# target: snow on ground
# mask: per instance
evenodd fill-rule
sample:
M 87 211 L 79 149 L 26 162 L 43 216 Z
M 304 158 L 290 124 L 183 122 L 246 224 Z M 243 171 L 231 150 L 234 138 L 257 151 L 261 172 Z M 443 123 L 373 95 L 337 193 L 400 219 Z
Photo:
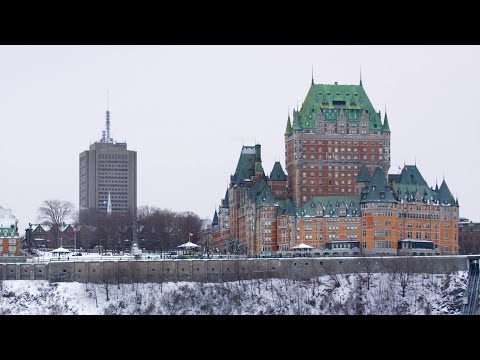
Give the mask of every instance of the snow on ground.
M 373 274 L 370 278 L 370 289 L 368 289 L 368 274 L 326 275 L 306 281 L 295 281 L 287 279 L 267 279 L 219 283 L 170 282 L 161 284 L 123 284 L 117 285 L 107 284 L 55 283 L 37 280 L 6 280 L 0 283 L 0 314 L 459 314 L 462 298 L 462 293 L 466 286 L 467 273 L 463 271 L 450 274 L 415 274 L 403 279 L 406 296 L 402 296 L 402 277 L 389 274 Z

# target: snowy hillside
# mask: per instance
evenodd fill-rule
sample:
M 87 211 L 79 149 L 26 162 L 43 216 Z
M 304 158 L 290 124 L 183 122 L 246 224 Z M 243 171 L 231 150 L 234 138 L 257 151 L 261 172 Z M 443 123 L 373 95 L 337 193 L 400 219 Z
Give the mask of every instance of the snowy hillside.
M 408 278 L 386 274 L 374 274 L 370 276 L 370 289 L 368 289 L 368 276 L 356 274 L 325 276 L 302 282 L 285 279 L 275 279 L 206 284 L 185 282 L 156 284 L 139 284 L 101 285 L 74 283 L 49 283 L 45 281 L 15 281 L 11 280 L 0 282 L 0 314 L 459 314 L 463 291 L 466 287 L 466 271 L 450 274 L 415 274 Z

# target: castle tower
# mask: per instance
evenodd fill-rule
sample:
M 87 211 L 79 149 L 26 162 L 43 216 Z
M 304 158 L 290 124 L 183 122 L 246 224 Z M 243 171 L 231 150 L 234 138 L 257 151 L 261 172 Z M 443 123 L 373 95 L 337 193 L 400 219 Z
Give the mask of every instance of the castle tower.
M 376 167 L 380 166 L 385 174 L 390 167 L 390 130 L 387 117 L 382 125 L 380 112 L 376 112 L 365 91 L 363 85 L 316 84 L 312 83 L 301 108 L 293 110 L 293 125 L 288 117 L 285 135 L 286 168 L 288 175 L 288 188 L 292 195 L 292 200 L 297 207 L 302 205 L 315 196 L 336 195 L 355 195 L 355 181 L 364 163 L 372 175 Z

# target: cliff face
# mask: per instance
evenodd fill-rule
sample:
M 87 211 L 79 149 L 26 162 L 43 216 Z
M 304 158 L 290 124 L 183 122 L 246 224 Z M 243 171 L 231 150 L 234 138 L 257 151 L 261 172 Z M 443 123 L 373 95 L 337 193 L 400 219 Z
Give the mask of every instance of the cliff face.
M 8 280 L 1 282 L 0 314 L 393 314 L 459 314 L 461 305 L 463 291 L 466 287 L 466 271 L 447 274 L 413 274 L 407 278 L 391 274 L 352 274 L 324 276 L 301 282 L 287 279 L 274 279 L 218 283 L 196 283 L 186 282 L 155 284 L 104 284 L 50 283 L 46 281 L 18 281 Z

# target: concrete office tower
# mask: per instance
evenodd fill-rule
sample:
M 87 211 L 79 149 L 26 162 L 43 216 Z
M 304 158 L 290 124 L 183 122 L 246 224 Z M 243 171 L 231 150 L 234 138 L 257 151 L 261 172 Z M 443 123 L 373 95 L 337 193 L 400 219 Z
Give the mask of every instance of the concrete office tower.
M 102 211 L 107 211 L 109 193 L 112 213 L 125 212 L 129 210 L 133 212 L 137 205 L 137 155 L 136 151 L 127 150 L 127 146 L 126 142 L 115 142 L 111 136 L 110 131 L 110 112 L 107 105 L 106 118 L 106 128 L 102 133 L 101 139 L 90 146 L 88 150 L 82 152 L 79 156 L 79 206 L 80 210 L 91 209 L 95 208 Z

